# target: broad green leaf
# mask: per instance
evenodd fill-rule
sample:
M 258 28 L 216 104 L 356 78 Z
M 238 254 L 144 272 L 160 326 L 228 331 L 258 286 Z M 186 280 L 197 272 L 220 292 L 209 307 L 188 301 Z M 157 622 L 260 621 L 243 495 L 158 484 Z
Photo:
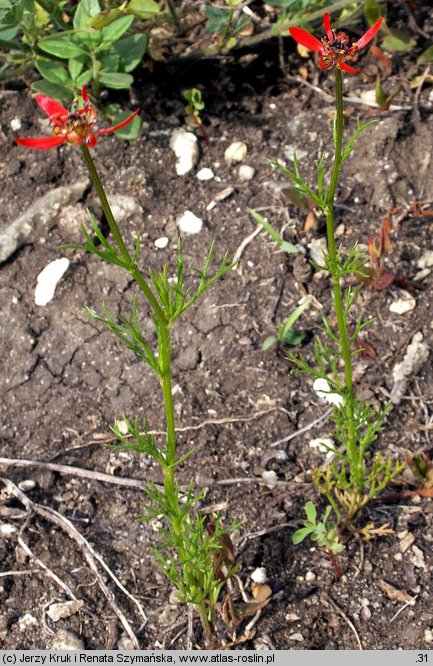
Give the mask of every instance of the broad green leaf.
M 84 58 L 72 58 L 68 60 L 68 70 L 71 78 L 75 81 L 80 74 L 84 66 Z
M 12 8 L 12 4 L 10 0 L 0 0 L 0 9 L 4 10 L 2 9 L 8 10 Z
M 382 42 L 382 49 L 389 51 L 407 51 L 411 49 L 416 45 L 416 41 L 408 35 L 396 29 L 393 28 L 388 30 Z
M 127 89 L 131 87 L 133 83 L 133 78 L 130 74 L 110 72 L 107 72 L 100 76 L 99 80 L 101 84 L 109 88 L 116 89 Z
M 311 535 L 315 527 L 311 526 L 310 527 L 306 527 L 298 529 L 293 535 L 292 538 L 293 543 L 296 545 L 303 541 L 307 536 Z
M 89 21 L 90 17 L 94 16 L 102 11 L 98 0 L 80 0 L 76 9 L 73 21 L 73 25 L 76 31 L 77 30 L 89 29 Z
M 10 48 L 8 44 L 8 41 L 14 39 L 18 32 L 18 28 L 16 27 L 12 27 L 2 30 L 0 30 L 0 38 L 1 42 L 0 47 L 6 49 Z M 14 46 L 13 43 L 12 46 Z
M 433 62 L 433 45 L 431 45 L 425 50 L 421 53 L 417 60 L 417 65 Z
M 207 18 L 207 30 L 211 33 L 221 32 L 225 30 L 229 16 L 228 11 L 217 7 L 209 6 L 205 8 L 205 14 Z
M 102 36 L 102 44 L 110 44 L 119 40 L 130 27 L 134 20 L 134 16 L 128 15 L 120 18 L 109 25 L 103 28 L 101 32 Z
M 113 47 L 113 48 L 119 55 L 121 59 L 124 71 L 127 72 L 134 70 L 141 61 L 146 51 L 148 43 L 147 35 L 142 33 L 143 34 L 135 34 L 119 40 Z
M 35 66 L 43 78 L 50 83 L 63 85 L 70 81 L 67 70 L 62 66 L 57 63 L 50 61 L 37 58 L 35 60 Z
M 53 37 L 47 37 L 40 40 L 38 44 L 39 48 L 48 53 L 62 59 L 68 59 L 80 56 L 86 53 L 74 43 L 65 39 L 61 39 Z
M 115 52 L 111 52 L 105 55 L 100 58 L 101 70 L 107 72 L 117 72 L 119 69 L 120 61 L 120 57 Z
M 93 76 L 93 71 L 89 69 L 80 74 L 77 78 L 75 82 L 76 86 L 80 88 L 84 85 L 89 83 L 92 80 Z
M 315 526 L 317 514 L 316 508 L 313 502 L 312 501 L 308 501 L 305 505 L 305 510 L 307 517 L 308 521 Z
M 142 123 L 141 119 L 138 115 L 133 118 L 133 120 L 125 126 L 119 130 L 114 133 L 119 139 L 131 141 L 137 139 L 141 133 Z M 130 114 L 129 110 L 128 112 L 123 112 L 114 118 L 113 124 L 119 123 Z
M 287 319 L 284 324 L 282 333 L 284 338 L 286 337 L 290 330 L 304 311 L 311 305 L 311 298 L 307 298 L 298 306 L 297 306 Z
M 40 80 L 35 82 L 31 84 L 31 87 L 35 92 L 40 93 L 62 102 L 68 102 L 72 100 L 73 96 L 73 91 L 64 86 L 54 84 L 44 80 Z
M 132 14 L 137 18 L 144 20 L 151 18 L 158 14 L 162 12 L 158 4 L 155 0 L 130 0 L 128 7 L 128 12 Z

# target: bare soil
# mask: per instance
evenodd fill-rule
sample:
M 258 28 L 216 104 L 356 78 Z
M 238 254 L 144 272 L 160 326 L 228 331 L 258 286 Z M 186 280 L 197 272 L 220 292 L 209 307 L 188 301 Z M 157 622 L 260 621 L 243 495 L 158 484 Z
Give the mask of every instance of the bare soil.
M 236 535 L 241 578 L 247 590 L 253 568 L 265 566 L 275 594 L 242 647 L 253 649 L 375 649 L 427 649 L 433 628 L 431 597 L 433 504 L 431 498 L 418 496 L 372 503 L 354 526 L 389 524 L 393 534 L 367 542 L 352 534 L 339 560 L 345 576 L 337 583 L 328 558 L 308 542 L 296 547 L 291 540 L 308 498 L 321 503 L 308 470 L 325 462 L 322 454 L 309 446 L 310 439 L 330 435 L 328 420 L 276 446 L 271 445 L 308 426 L 328 409 L 313 392 L 310 378 L 292 374 L 283 353 L 261 351 L 262 341 L 293 311 L 302 296 L 310 293 L 317 300 L 300 321 L 313 338 L 320 330 L 320 308 L 331 309 L 329 281 L 321 271 L 301 273 L 294 257 L 286 261 L 263 232 L 245 246 L 238 269 L 225 277 L 175 326 L 174 381 L 180 454 L 195 446 L 196 453 L 179 471 L 182 484 L 192 477 L 209 485 L 204 507 L 218 506 L 226 522 L 239 518 L 245 522 Z M 278 44 L 270 43 L 250 57 L 144 70 L 129 100 L 120 98 L 125 107 L 141 106 L 144 125 L 141 138 L 129 144 L 107 136 L 92 152 L 110 195 L 133 197 L 136 209 L 121 222 L 129 242 L 139 230 L 144 240 L 140 266 L 159 269 L 165 261 L 174 267 L 178 232 L 175 220 L 188 208 L 205 221 L 200 234 L 182 237 L 187 273 L 191 281 L 213 239 L 217 257 L 233 254 L 256 228 L 246 209 L 259 208 L 287 239 L 302 245 L 309 257 L 324 233 L 322 220 L 305 229 L 306 215 L 284 197 L 285 180 L 263 158 L 287 160 L 296 145 L 303 173 L 314 183 L 315 161 L 331 145 L 332 79 L 286 47 L 284 70 L 280 66 Z M 114 477 L 160 480 L 152 463 L 133 453 L 109 450 L 110 423 L 123 415 L 148 419 L 150 429 L 163 429 L 160 391 L 150 372 L 108 332 L 87 318 L 83 305 L 100 310 L 102 302 L 113 312 L 128 313 L 135 291 L 124 274 L 88 255 L 58 246 L 80 240 L 79 223 L 84 221 L 87 206 L 101 219 L 95 194 L 89 185 L 79 203 L 62 208 L 49 232 L 24 244 L 1 267 L 1 457 L 38 461 L 102 472 Z M 392 368 L 403 358 L 414 334 L 422 331 L 424 342 L 431 346 L 432 326 L 431 300 L 433 272 L 417 279 L 419 258 L 432 248 L 432 178 L 433 94 L 429 77 L 418 91 L 408 84 L 424 70 L 414 64 L 418 52 L 394 56 L 384 84 L 390 92 L 405 84 L 392 109 L 370 116 L 379 121 L 360 136 L 355 153 L 347 163 L 338 196 L 337 222 L 342 243 L 366 242 L 377 233 L 388 210 L 397 207 L 392 235 L 394 250 L 386 266 L 404 278 L 417 306 L 401 316 L 390 311 L 390 304 L 401 297 L 401 281 L 381 290 L 363 289 L 354 313 L 376 318 L 366 339 L 377 355 L 356 365 L 357 391 L 374 404 L 386 401 L 393 386 Z M 59 626 L 79 636 L 88 650 L 116 648 L 123 629 L 77 543 L 55 524 L 4 493 L 0 497 L 0 521 L 17 529 L 0 533 L 0 646 L 5 649 L 48 649 Z M 187 610 L 170 600 L 171 588 L 156 569 L 149 549 L 157 538 L 156 525 L 137 522 L 144 494 L 138 489 L 41 468 L 2 464 L 2 476 L 17 484 L 31 479 L 21 487 L 33 503 L 53 508 L 71 521 L 144 608 L 149 620 L 145 628 L 137 608 L 101 569 L 101 574 L 145 649 L 186 647 Z M 26 151 L 15 144 L 11 120 L 21 118 L 21 135 L 39 136 L 41 114 L 27 91 L 11 84 L 1 91 L 0 230 L 8 225 L 47 191 L 87 177 L 80 153 L 67 146 L 46 152 Z M 402 400 L 393 408 L 377 448 L 397 460 L 422 449 L 432 458 L 430 434 L 433 374 L 430 360 L 412 375 Z M 208 146 L 202 140 L 199 164 L 188 176 L 177 177 L 169 135 L 184 123 L 182 90 L 194 85 L 203 87 Z M 345 79 L 348 135 L 354 129 L 356 115 L 368 120 L 369 107 L 355 101 L 375 84 L 378 62 L 364 60 L 364 75 Z M 43 308 L 34 304 L 35 278 L 48 263 L 63 255 L 72 261 L 51 302 Z M 66 592 L 23 549 L 18 538 L 85 603 L 78 612 L 55 623 L 45 613 L 51 602 L 68 600 Z M 256 169 L 253 180 L 240 181 L 237 166 L 226 163 L 223 151 L 234 141 L 244 141 L 249 148 L 245 162 Z M 213 168 L 216 178 L 201 183 L 194 173 L 201 167 Z M 295 81 L 300 64 L 308 70 L 308 79 L 319 91 Z M 264 470 L 276 472 L 278 484 L 271 488 L 262 482 Z M 166 249 L 158 250 L 153 242 L 164 235 L 171 239 Z M 413 488 L 408 475 L 395 489 Z M 218 202 L 218 194 L 230 186 L 231 195 Z M 203 645 L 198 625 L 195 642 Z M 310 358 L 311 341 L 302 350 Z M 426 18 L 421 28 L 433 32 Z M 414 209 L 412 200 L 427 202 Z

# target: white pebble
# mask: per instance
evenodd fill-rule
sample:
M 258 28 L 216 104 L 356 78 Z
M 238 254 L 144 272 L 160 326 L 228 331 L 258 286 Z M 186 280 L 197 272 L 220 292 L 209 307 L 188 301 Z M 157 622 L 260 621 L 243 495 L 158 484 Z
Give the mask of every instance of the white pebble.
M 18 488 L 24 492 L 25 492 L 33 490 L 36 486 L 36 482 L 34 480 L 30 479 L 26 479 L 18 483 Z
M 316 575 L 315 573 L 311 571 L 307 571 L 306 575 L 305 576 L 305 581 L 310 582 L 315 581 L 316 579 Z
M 342 395 L 335 393 L 331 392 L 330 386 L 328 382 L 325 378 L 317 378 L 313 384 L 313 389 L 319 397 L 323 398 L 323 399 L 331 404 L 335 405 L 336 407 L 340 407 L 344 405 L 344 399 Z
M 70 265 L 70 260 L 64 257 L 50 262 L 39 274 L 37 278 L 37 284 L 35 290 L 35 304 L 39 306 L 45 306 L 51 301 L 54 295 L 57 285 Z
M 76 613 L 81 609 L 84 603 L 82 600 L 72 600 L 66 602 L 54 603 L 50 605 L 46 612 L 50 619 L 54 622 L 58 622 L 59 620 L 67 618 Z
M 239 167 L 238 176 L 239 174 L 239 179 L 243 181 L 251 181 L 255 174 L 255 169 L 249 165 L 244 164 Z
M 13 525 L 8 523 L 0 523 L 0 536 L 6 537 L 10 537 L 11 536 L 15 533 L 17 532 L 17 528 Z
M 176 220 L 180 231 L 187 234 L 196 234 L 200 232 L 202 228 L 203 224 L 203 220 L 190 211 L 188 210 Z
M 22 123 L 20 118 L 19 117 L 15 117 L 11 120 L 10 124 L 11 128 L 14 132 L 21 130 L 22 126 Z
M 433 631 L 430 629 L 426 629 L 424 633 L 424 640 L 429 643 L 433 642 Z
M 154 245 L 159 249 L 163 249 L 167 246 L 169 242 L 169 238 L 167 237 L 163 237 L 159 238 L 154 241 Z
M 243 161 L 245 159 L 247 152 L 247 145 L 241 141 L 232 143 L 225 151 L 224 154 L 226 161 L 235 163 Z
M 172 134 L 169 145 L 174 152 L 177 158 L 176 167 L 176 173 L 180 176 L 184 175 L 191 171 L 198 162 L 199 154 L 199 150 L 197 137 L 193 133 L 185 131 L 184 129 L 176 129 Z
M 416 307 L 416 301 L 414 297 L 410 293 L 406 291 L 401 291 L 401 297 L 397 300 L 391 303 L 389 308 L 390 312 L 401 315 L 411 311 Z
M 300 642 L 304 641 L 304 638 L 302 634 L 300 633 L 295 633 L 289 636 L 289 640 Z
M 272 470 L 267 470 L 262 473 L 262 477 L 263 479 L 266 483 L 267 487 L 271 490 L 276 487 L 278 479 L 277 474 Z
M 256 583 L 259 584 L 265 584 L 267 581 L 267 572 L 265 567 L 258 567 L 252 572 L 251 576 L 251 580 Z
M 325 453 L 327 458 L 331 458 L 334 454 L 330 451 L 328 447 L 334 448 L 334 441 L 330 438 L 317 438 L 310 440 L 309 445 L 312 448 L 316 448 L 321 453 Z
M 29 613 L 25 613 L 18 621 L 18 625 L 21 632 L 28 631 L 31 626 L 39 625 L 38 624 L 38 620 L 34 616 Z
M 196 176 L 200 181 L 204 181 L 211 180 L 214 178 L 214 172 L 209 168 L 202 168 L 197 172 Z
M 430 268 L 428 267 L 433 267 L 433 251 L 431 250 L 426 250 L 419 259 L 417 263 L 417 267 L 421 269 Z

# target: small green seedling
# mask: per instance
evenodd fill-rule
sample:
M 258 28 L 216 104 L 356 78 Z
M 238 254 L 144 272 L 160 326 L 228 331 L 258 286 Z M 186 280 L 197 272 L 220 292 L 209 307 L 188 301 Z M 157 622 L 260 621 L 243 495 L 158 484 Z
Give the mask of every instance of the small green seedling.
M 182 95 L 188 103 L 185 107 L 185 113 L 198 127 L 207 145 L 209 142 L 209 138 L 205 130 L 199 113 L 204 110 L 205 104 L 202 98 L 202 94 L 200 90 L 196 88 L 192 88 L 183 92 Z
M 278 246 L 281 251 L 290 254 L 297 253 L 299 252 L 299 248 L 293 244 L 284 240 L 280 235 L 268 221 L 256 211 L 252 209 L 248 209 L 248 211 L 255 221 L 262 225 L 265 230 L 268 234 L 275 242 Z
M 298 544 L 308 537 L 313 541 L 318 543 L 319 547 L 323 548 L 329 556 L 338 554 L 344 550 L 344 545 L 339 542 L 339 537 L 335 523 L 328 520 L 332 508 L 328 505 L 325 510 L 321 521 L 316 523 L 317 513 L 316 507 L 312 501 L 308 501 L 304 507 L 307 517 L 304 527 L 297 530 L 293 536 L 293 544 Z
M 298 329 L 293 328 L 294 324 L 305 310 L 311 305 L 311 298 L 306 298 L 291 314 L 284 323 L 278 324 L 276 335 L 267 336 L 262 345 L 262 350 L 267 351 L 273 344 L 278 343 L 292 347 L 301 344 L 304 340 L 306 336 L 306 332 Z

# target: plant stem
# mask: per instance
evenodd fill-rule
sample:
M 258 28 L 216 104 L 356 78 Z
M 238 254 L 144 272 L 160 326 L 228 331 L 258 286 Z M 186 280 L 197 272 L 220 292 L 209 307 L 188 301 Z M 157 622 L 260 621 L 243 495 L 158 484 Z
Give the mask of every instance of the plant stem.
M 332 273 L 332 285 L 334 305 L 338 327 L 339 339 L 344 366 L 346 397 L 345 406 L 348 419 L 348 437 L 347 448 L 350 459 L 351 473 L 357 476 L 358 460 L 359 456 L 356 444 L 356 434 L 353 409 L 354 397 L 353 393 L 352 358 L 347 327 L 347 313 L 343 304 L 343 298 L 340 283 L 339 259 L 336 248 L 334 225 L 334 207 L 335 193 L 341 167 L 343 136 L 343 96 L 342 75 L 340 70 L 335 67 L 336 97 L 336 113 L 334 139 L 335 145 L 335 152 L 330 184 L 326 196 L 326 205 L 325 210 L 327 231 L 328 251 Z
M 124 242 L 121 234 L 112 212 L 103 187 L 99 177 L 88 147 L 82 143 L 81 149 L 90 175 L 95 188 L 108 224 L 121 254 L 128 266 L 129 271 L 143 292 L 154 311 L 157 318 L 160 324 L 167 325 L 167 321 L 164 313 L 149 286 L 135 264 Z
M 178 12 L 176 8 L 173 0 L 166 0 L 166 3 L 168 7 L 170 13 L 175 23 L 178 28 L 180 27 L 180 22 Z

